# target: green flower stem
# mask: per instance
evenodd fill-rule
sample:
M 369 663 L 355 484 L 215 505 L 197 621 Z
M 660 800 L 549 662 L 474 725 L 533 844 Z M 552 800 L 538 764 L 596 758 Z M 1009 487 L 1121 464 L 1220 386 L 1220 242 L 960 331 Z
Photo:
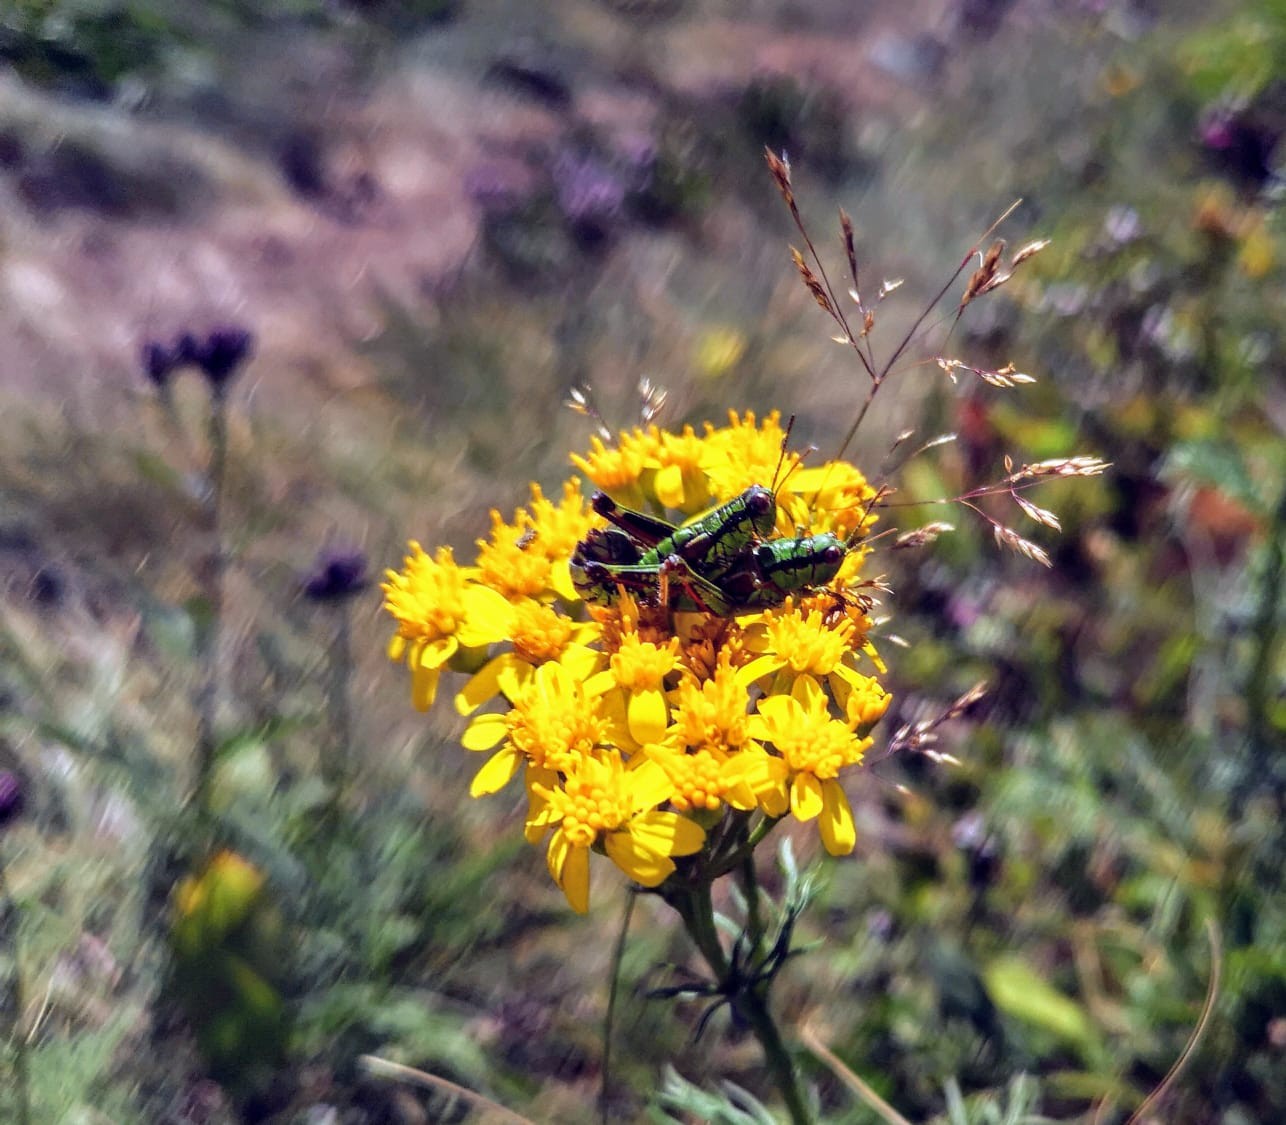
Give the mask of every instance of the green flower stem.
M 786 1106 L 792 1125 L 810 1125 L 811 1119 L 796 1069 L 769 1009 L 767 1001 L 768 982 L 733 992 L 730 965 L 719 938 L 711 895 L 711 881 L 703 881 L 667 898 L 681 916 L 688 932 L 725 995 L 729 995 L 735 1011 L 747 1021 L 760 1044 L 775 1085 Z
M 329 652 L 329 682 L 327 688 L 327 709 L 332 741 L 327 768 L 333 788 L 332 801 L 337 808 L 342 804 L 352 779 L 352 716 L 350 690 L 353 669 L 351 633 L 351 615 L 347 599 L 342 599 L 336 607 L 337 618 L 334 636 Z
M 12 948 L 13 956 L 12 993 L 14 1016 L 10 1031 L 14 1044 L 14 1073 L 17 1102 L 17 1125 L 31 1125 L 30 1078 L 27 1034 L 23 1025 L 25 1006 L 25 991 L 18 935 L 17 904 L 8 887 L 3 856 L 0 856 L 0 906 L 13 911 L 14 917 Z
M 637 898 L 635 891 L 631 888 L 628 892 L 620 928 L 613 951 L 607 1008 L 604 1019 L 602 1076 L 599 1099 L 600 1119 L 603 1125 L 608 1125 L 610 1117 L 609 1108 L 614 1023 L 627 939 Z
M 765 817 L 758 822 L 745 840 L 734 850 L 726 855 L 720 855 L 707 870 L 706 876 L 711 882 L 739 868 L 753 856 L 755 850 L 783 818 Z
M 737 875 L 746 899 L 747 931 L 750 938 L 752 957 L 757 958 L 763 941 L 764 930 L 757 876 L 753 855 L 746 855 L 743 860 Z
M 227 416 L 226 397 L 221 393 L 214 393 L 208 423 L 210 459 L 204 516 L 210 545 L 204 581 L 208 615 L 198 637 L 198 661 L 202 678 L 197 699 L 197 763 L 196 796 L 198 808 L 203 811 L 207 809 L 208 792 L 217 749 L 216 728 L 220 676 L 219 657 L 226 565 L 221 524 L 221 504 L 227 461 Z

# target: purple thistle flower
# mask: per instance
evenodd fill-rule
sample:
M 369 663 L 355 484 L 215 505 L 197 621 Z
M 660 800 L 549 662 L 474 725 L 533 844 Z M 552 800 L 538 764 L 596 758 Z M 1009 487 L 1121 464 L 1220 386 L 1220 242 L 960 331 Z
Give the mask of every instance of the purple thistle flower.
M 194 361 L 215 391 L 221 391 L 225 385 L 248 359 L 253 352 L 254 340 L 252 333 L 241 326 L 224 326 L 214 330 L 196 347 Z
M 175 355 L 170 348 L 155 339 L 145 342 L 141 350 L 141 359 L 144 372 L 150 382 L 159 389 L 165 387 L 177 364 Z
M 356 548 L 326 548 L 319 554 L 314 569 L 305 580 L 304 587 L 305 595 L 312 600 L 320 602 L 340 601 L 353 596 L 365 589 L 369 584 L 367 572 L 368 562 L 363 552 Z

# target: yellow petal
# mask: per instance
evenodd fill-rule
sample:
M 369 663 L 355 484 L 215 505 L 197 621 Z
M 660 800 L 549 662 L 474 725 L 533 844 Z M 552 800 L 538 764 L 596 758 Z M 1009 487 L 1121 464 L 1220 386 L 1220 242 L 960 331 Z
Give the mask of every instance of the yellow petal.
M 614 863 L 633 880 L 647 887 L 659 886 L 675 869 L 675 864 L 666 856 L 654 851 L 636 839 L 628 832 L 616 832 L 608 835 L 605 842 L 605 850 Z
M 637 761 L 637 765 L 632 764 L 628 771 L 632 808 L 636 812 L 644 812 L 654 809 L 671 798 L 674 792 L 674 784 L 663 768 L 655 761 L 648 758 L 638 758 L 631 761 Z
M 416 665 L 420 668 L 435 670 L 440 669 L 454 654 L 459 646 L 459 642 L 454 635 L 439 638 L 422 646 L 416 656 Z
M 560 885 L 572 909 L 582 915 L 588 911 L 590 887 L 589 859 L 590 853 L 588 848 L 572 846 L 567 849 L 561 872 Z
M 615 675 L 609 670 L 604 670 L 588 678 L 583 685 L 583 689 L 586 696 L 591 698 L 605 693 L 617 686 Z
M 628 724 L 631 737 L 640 744 L 659 741 L 663 738 L 668 720 L 668 710 L 663 694 L 656 689 L 631 693 L 628 705 Z
M 815 818 L 821 813 L 824 806 L 821 784 L 812 774 L 800 773 L 794 777 L 791 788 L 791 813 L 801 821 L 807 821 Z
M 406 648 L 406 638 L 400 634 L 394 634 L 390 639 L 387 648 L 387 656 L 394 662 L 400 662 L 405 654 Z
M 683 507 L 684 493 L 682 472 L 680 466 L 672 464 L 664 467 L 657 471 L 654 480 L 654 489 L 657 499 L 664 507 L 678 509 Z
M 747 688 L 756 681 L 775 672 L 785 666 L 785 661 L 775 654 L 766 654 L 756 658 L 739 669 L 736 674 L 736 683 L 739 688 Z
M 571 847 L 560 827 L 552 835 L 548 846 L 546 860 L 549 873 L 555 882 L 561 887 L 562 883 L 562 873 Z
M 469 715 L 485 702 L 500 692 L 500 672 L 514 662 L 523 663 L 512 653 L 503 653 L 487 663 L 470 678 L 456 696 L 454 701 L 457 712 L 461 715 Z
M 485 714 L 473 719 L 463 733 L 461 741 L 464 748 L 473 751 L 485 751 L 493 749 L 508 734 L 508 727 L 504 716 L 499 714 Z
M 810 674 L 804 674 L 797 677 L 792 688 L 791 695 L 803 708 L 807 713 L 824 713 L 829 709 L 823 689 L 816 679 Z
M 475 798 L 497 792 L 507 784 L 518 771 L 522 763 L 522 756 L 514 747 L 506 746 L 490 758 L 476 774 L 470 785 L 470 795 Z
M 575 602 L 581 600 L 580 595 L 573 584 L 568 560 L 560 559 L 552 563 L 550 577 L 550 587 L 559 598 L 566 602 Z
M 664 855 L 690 855 L 700 850 L 704 843 L 705 834 L 702 828 L 693 821 L 677 813 L 657 811 L 639 815 L 631 820 L 628 830 L 635 840 L 648 849 Z
M 412 701 L 415 708 L 420 711 L 426 711 L 432 706 L 435 699 L 439 677 L 439 669 L 418 667 L 412 670 Z
M 600 653 L 586 645 L 576 643 L 568 644 L 558 662 L 564 667 L 575 681 L 584 682 L 590 678 L 600 659 Z M 593 693 L 586 693 L 592 697 Z
M 852 812 L 846 794 L 838 781 L 829 780 L 822 783 L 823 810 L 819 820 L 819 830 L 824 846 L 829 854 L 837 856 L 850 854 L 855 845 L 856 835 Z
M 487 586 L 474 584 L 467 586 L 462 597 L 466 613 L 465 619 L 456 631 L 461 643 L 469 647 L 484 645 L 504 639 L 509 633 L 513 618 L 513 607 L 501 594 Z

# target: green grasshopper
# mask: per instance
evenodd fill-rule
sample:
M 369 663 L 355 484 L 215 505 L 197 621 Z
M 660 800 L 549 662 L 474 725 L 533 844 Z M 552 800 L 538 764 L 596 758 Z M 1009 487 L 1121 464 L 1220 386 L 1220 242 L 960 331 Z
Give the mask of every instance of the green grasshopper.
M 769 537 L 775 526 L 777 514 L 775 492 L 763 486 L 755 485 L 696 520 L 678 527 L 652 516 L 622 507 L 602 492 L 595 493 L 590 503 L 596 512 L 643 546 L 637 565 L 655 567 L 672 556 L 677 556 L 707 579 L 714 580 L 734 566 L 746 548 Z
M 574 586 L 586 600 L 605 605 L 615 600 L 617 583 L 646 592 L 655 590 L 662 575 L 662 564 L 669 562 L 666 573 L 681 571 L 713 582 L 734 566 L 745 549 L 770 534 L 777 518 L 774 492 L 762 486 L 754 486 L 691 523 L 677 527 L 653 516 L 622 507 L 604 493 L 595 493 L 590 502 L 595 511 L 614 524 L 613 528 L 592 531 L 575 549 L 570 561 Z
M 613 604 L 621 589 L 642 594 L 649 600 L 681 610 L 699 611 L 724 617 L 779 606 L 788 596 L 826 585 L 838 574 L 848 547 L 833 533 L 768 540 L 745 548 L 731 567 L 714 580 L 675 553 L 657 562 L 621 562 L 630 553 L 629 537 L 613 529 L 592 532 L 572 556 L 573 581 L 584 599 L 595 604 Z
M 577 547 L 570 560 L 574 586 L 585 600 L 598 604 L 613 604 L 622 589 L 639 593 L 654 603 L 726 616 L 780 604 L 787 597 L 830 582 L 839 571 L 848 547 L 834 534 L 770 539 L 777 517 L 775 490 L 756 484 L 693 522 L 677 527 L 650 515 L 622 507 L 604 493 L 594 493 L 591 507 L 615 527 L 592 531 Z
M 779 605 L 787 596 L 826 584 L 836 576 L 847 552 L 846 545 L 834 534 L 769 539 L 776 513 L 774 493 L 762 486 L 755 486 L 691 524 L 676 528 L 658 518 L 624 509 L 600 492 L 591 500 L 595 510 L 615 524 L 614 528 L 592 530 L 571 555 L 572 581 L 583 598 L 595 604 L 613 604 L 622 588 L 658 603 L 725 616 Z

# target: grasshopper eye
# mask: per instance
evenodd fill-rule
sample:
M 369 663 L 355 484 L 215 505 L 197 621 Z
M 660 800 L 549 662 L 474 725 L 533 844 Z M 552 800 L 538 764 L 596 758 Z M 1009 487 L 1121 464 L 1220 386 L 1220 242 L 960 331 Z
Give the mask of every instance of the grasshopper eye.
M 765 516 L 775 505 L 775 500 L 772 492 L 761 486 L 754 486 L 745 493 L 744 501 L 746 509 L 752 517 Z
M 823 550 L 822 555 L 822 561 L 830 565 L 838 565 L 843 561 L 845 553 L 844 549 L 837 545 L 830 545 Z

